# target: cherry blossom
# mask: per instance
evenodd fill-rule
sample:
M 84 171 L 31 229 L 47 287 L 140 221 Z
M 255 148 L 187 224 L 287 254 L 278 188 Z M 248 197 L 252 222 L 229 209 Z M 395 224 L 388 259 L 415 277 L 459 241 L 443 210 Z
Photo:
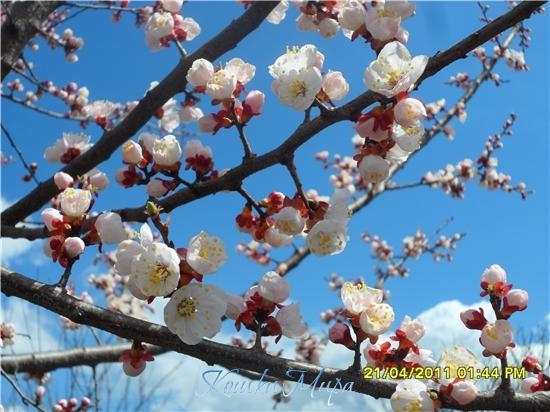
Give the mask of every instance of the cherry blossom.
M 123 161 L 128 164 L 139 164 L 143 159 L 143 151 L 141 145 L 131 140 L 129 140 L 123 144 L 122 149 Z
M 411 97 L 399 100 L 393 109 L 395 120 L 397 123 L 406 128 L 415 127 L 419 121 L 421 117 L 426 117 L 427 115 L 426 110 L 423 104 L 418 100 Z
M 259 289 L 258 290 L 259 294 L 264 298 L 269 300 L 275 303 L 281 303 L 285 301 L 289 296 L 290 290 L 290 286 L 286 279 L 282 277 L 276 272 L 270 271 L 263 276 L 258 284 Z
M 499 319 L 492 323 L 488 323 L 482 330 L 480 342 L 489 354 L 501 354 L 507 347 L 512 345 L 513 339 L 513 331 L 510 323 L 506 320 Z
M 212 76 L 214 72 L 214 68 L 211 62 L 205 59 L 200 58 L 194 61 L 191 66 L 186 76 L 187 81 L 196 88 L 204 88 L 209 80 Z
M 386 41 L 399 37 L 400 27 L 401 21 L 406 19 L 414 13 L 415 5 L 407 1 L 385 1 L 381 2 L 377 2 L 375 6 L 367 10 L 365 21 L 367 29 L 374 39 L 381 41 Z
M 414 126 L 410 127 L 403 127 L 397 124 L 394 125 L 392 135 L 393 139 L 396 143 L 403 151 L 408 152 L 412 152 L 418 149 L 425 135 L 425 131 L 422 125 L 418 123 Z
M 167 327 L 181 339 L 185 344 L 192 345 L 196 345 L 205 337 L 210 338 L 216 335 L 221 329 L 221 318 L 226 313 L 227 303 L 225 297 L 225 292 L 216 286 L 192 283 L 184 286 L 179 289 L 171 296 L 170 300 L 164 309 L 164 319 Z
M 289 245 L 292 241 L 293 237 L 280 232 L 280 230 L 275 227 L 271 227 L 266 230 L 264 237 L 266 242 L 273 247 L 281 247 Z
M 453 382 L 457 377 L 457 370 L 460 368 L 473 368 L 473 370 L 480 369 L 482 365 L 473 353 L 468 349 L 463 346 L 457 345 L 445 350 L 438 361 L 437 366 L 440 370 L 440 382 L 443 386 Z
M 67 173 L 61 172 L 57 172 L 54 176 L 54 182 L 58 188 L 58 189 L 63 190 L 69 187 L 73 184 L 73 178 L 69 175 Z
M 196 122 L 204 116 L 204 115 L 201 109 L 197 107 L 188 105 L 185 105 L 181 111 L 180 113 L 180 117 L 181 123 L 186 124 L 193 123 L 191 122 Z
M 479 310 L 475 310 L 471 309 L 464 311 L 460 313 L 460 317 L 465 326 L 470 329 L 481 330 L 484 328 L 487 323 L 487 321 L 484 315 L 484 312 L 482 308 L 479 308 Z
M 207 232 L 202 231 L 190 240 L 187 250 L 186 261 L 195 271 L 202 275 L 215 273 L 225 262 L 227 257 L 226 256 L 225 246 L 220 238 L 216 236 L 209 236 Z
M 212 160 L 213 156 L 212 149 L 208 146 L 203 146 L 200 140 L 189 140 L 186 144 L 184 151 L 184 155 L 186 160 L 186 169 L 191 168 L 196 171 L 199 175 L 203 175 L 210 171 L 214 165 Z
M 448 385 L 447 390 L 450 397 L 456 402 L 460 405 L 465 405 L 470 403 L 477 398 L 478 391 L 474 383 L 470 381 L 466 380 L 458 380 Z
M 92 198 L 90 191 L 86 190 L 71 188 L 67 188 L 59 195 L 60 205 L 62 210 L 65 215 L 74 218 L 81 218 L 88 210 L 90 206 Z
M 406 336 L 411 342 L 416 343 L 424 336 L 425 332 L 425 328 L 421 321 L 417 319 L 412 320 L 409 316 L 406 315 L 398 329 L 403 332 Z
M 428 392 L 425 384 L 416 379 L 405 379 L 397 384 L 396 388 L 390 399 L 392 410 L 395 412 L 406 412 L 415 411 L 430 412 L 434 411 L 434 407 L 433 402 Z
M 301 215 L 299 211 L 293 207 L 289 206 L 283 208 L 276 214 L 273 217 L 275 221 L 275 228 L 282 234 L 292 236 L 300 234 L 303 230 L 305 225 L 305 219 Z
M 133 257 L 130 265 L 132 278 L 141 291 L 148 296 L 163 296 L 172 292 L 176 287 L 179 281 L 180 271 L 179 267 L 180 259 L 175 250 L 167 246 L 163 243 L 153 242 L 142 253 L 137 256 Z
M 95 220 L 95 227 L 102 242 L 110 244 L 119 243 L 127 239 L 128 235 L 121 218 L 119 214 L 112 212 L 104 212 Z
M 348 236 L 347 231 L 347 222 L 339 219 L 324 219 L 314 225 L 307 235 L 307 245 L 312 254 L 318 256 L 323 256 L 339 254 L 344 250 L 347 243 Z
M 153 159 L 159 167 L 168 168 L 172 168 L 179 162 L 182 155 L 182 150 L 180 145 L 177 139 L 174 135 L 166 135 L 164 138 L 156 140 L 154 143 L 152 150 Z
M 170 189 L 170 183 L 164 180 L 155 178 L 148 183 L 146 187 L 147 195 L 155 197 L 160 197 L 166 195 Z
M 360 314 L 360 326 L 363 331 L 370 336 L 379 336 L 388 330 L 393 322 L 395 317 L 393 309 L 391 306 L 385 303 L 381 303 L 379 304 L 371 305 Z
M 359 171 L 362 177 L 366 182 L 375 183 L 380 183 L 387 179 L 389 175 L 390 167 L 389 162 L 383 158 L 379 156 L 375 155 L 367 155 L 360 161 L 358 165 Z
M 292 339 L 299 339 L 303 337 L 307 334 L 307 327 L 300 312 L 300 307 L 298 303 L 294 303 L 285 306 L 280 309 L 276 315 L 276 319 L 280 326 L 283 335 Z
M 408 92 L 423 73 L 428 61 L 428 56 L 417 56 L 412 58 L 406 47 L 399 42 L 394 41 L 387 44 L 381 51 L 376 60 L 371 63 L 364 72 L 364 82 L 367 88 L 386 97 L 392 97 L 401 92 Z
M 44 158 L 48 161 L 52 163 L 60 162 L 64 163 L 68 163 L 76 157 L 90 149 L 93 145 L 90 141 L 90 136 L 82 133 L 63 133 L 63 137 L 55 142 L 53 146 L 48 147 L 45 151 Z
M 526 309 L 528 304 L 528 294 L 525 290 L 519 289 L 512 289 L 506 295 L 503 300 L 504 305 L 502 309 L 502 314 L 505 316 L 509 316 L 513 313 L 518 311 L 522 311 Z
M 178 13 L 181 9 L 183 4 L 183 0 L 160 0 L 163 9 L 171 13 Z
M 349 84 L 343 76 L 341 72 L 329 70 L 326 74 L 323 75 L 322 82 L 322 89 L 331 100 L 339 100 L 343 98 L 348 94 L 349 90 Z
M 44 223 L 48 231 L 53 231 L 57 229 L 59 225 L 63 223 L 63 216 L 59 210 L 52 208 L 46 208 L 41 212 L 41 216 Z
M 8 323 L 2 322 L 0 325 L 0 348 L 2 348 L 6 346 L 13 345 L 14 341 L 15 333 L 16 332 L 15 325 L 12 323 Z
M 279 24 L 285 18 L 289 5 L 289 1 L 287 0 L 282 0 L 270 13 L 266 18 L 267 21 L 272 24 Z
M 345 282 L 341 289 L 341 298 L 347 312 L 353 315 L 358 315 L 373 305 L 382 303 L 383 298 L 383 293 L 381 289 L 367 287 L 364 283 L 362 283 L 355 285 L 350 282 Z
M 352 0 L 344 2 L 343 7 L 342 7 L 338 16 L 338 21 L 341 27 L 349 31 L 353 32 L 360 28 L 365 23 L 367 12 L 365 7 L 362 1 Z
M 133 258 L 145 252 L 146 248 L 153 242 L 153 236 L 150 227 L 146 224 L 142 224 L 140 231 L 140 241 L 139 243 L 133 240 L 123 240 L 118 246 L 115 255 L 116 261 L 114 267 L 121 275 L 129 275 L 133 272 L 131 266 Z
M 135 342 L 130 350 L 126 351 L 119 357 L 119 361 L 122 362 L 123 370 L 126 375 L 132 377 L 139 376 L 137 375 L 141 374 L 146 367 L 146 363 L 155 360 L 151 355 L 147 353 L 147 348 L 145 345 L 141 344 Z
M 84 252 L 85 246 L 84 242 L 80 238 L 76 237 L 69 237 L 64 240 L 63 247 L 66 254 L 71 258 L 76 258 Z

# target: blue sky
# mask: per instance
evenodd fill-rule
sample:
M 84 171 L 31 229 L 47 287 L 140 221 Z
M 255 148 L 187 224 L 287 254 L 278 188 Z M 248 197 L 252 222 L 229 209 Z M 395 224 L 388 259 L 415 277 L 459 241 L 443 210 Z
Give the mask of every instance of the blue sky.
M 370 257 L 370 247 L 361 240 L 362 231 L 378 234 L 399 250 L 403 237 L 420 228 L 430 234 L 450 217 L 455 218 L 446 233 L 467 232 L 467 237 L 460 243 L 453 263 L 436 263 L 429 257 L 410 263 L 411 275 L 405 279 L 390 279 L 387 284 L 398 323 L 406 315 L 416 316 L 443 301 L 458 300 L 466 305 L 479 302 L 479 281 L 482 270 L 494 262 L 504 266 L 514 286 L 528 290 L 530 297 L 529 309 L 511 318 L 514 325 L 529 330 L 541 322 L 549 313 L 548 256 L 548 72 L 548 15 L 541 15 L 530 20 L 533 42 L 525 54 L 530 72 L 513 73 L 502 61 L 495 70 L 509 82 L 501 85 L 485 84 L 467 107 L 468 117 L 464 125 L 453 121 L 457 137 L 451 142 L 440 136 L 412 160 L 396 179 L 400 184 L 416 181 L 428 170 L 435 170 L 468 157 L 475 159 L 481 151 L 488 135 L 497 132 L 512 110 L 518 115 L 513 136 L 504 138 L 505 147 L 497 153 L 500 171 L 512 175 L 514 182 L 524 181 L 536 193 L 523 202 L 517 194 L 487 191 L 474 184 L 468 185 L 465 200 L 452 199 L 439 190 L 423 188 L 384 194 L 351 220 L 349 245 L 341 255 L 324 258 L 309 258 L 288 276 L 292 288 L 291 299 L 300 302 L 307 322 L 314 329 L 320 329 L 319 312 L 339 304 L 337 296 L 327 288 L 325 278 L 335 272 L 351 280 L 362 275 L 369 284 L 374 282 L 374 262 Z M 145 47 L 143 29 L 135 29 L 131 16 L 124 16 L 121 22 L 113 24 L 108 13 L 87 11 L 70 23 L 76 35 L 85 39 L 77 64 L 67 64 L 61 50 L 51 51 L 41 42 L 39 51 L 26 53 L 40 79 L 51 79 L 58 85 L 73 81 L 90 89 L 90 100 L 105 99 L 121 102 L 140 99 L 152 81 L 161 79 L 177 62 L 179 55 L 175 47 L 153 54 Z M 351 85 L 346 101 L 365 91 L 362 79 L 364 68 L 375 57 L 370 47 L 358 41 L 351 43 L 341 34 L 332 39 L 322 39 L 318 33 L 300 33 L 295 28 L 296 11 L 292 6 L 286 20 L 278 26 L 265 23 L 220 61 L 238 57 L 257 66 L 256 75 L 248 88 L 262 90 L 267 95 L 263 115 L 252 120 L 247 131 L 254 152 L 262 153 L 279 145 L 303 119 L 303 114 L 282 105 L 268 87 L 272 81 L 266 68 L 290 45 L 315 44 L 326 56 L 324 69 L 341 70 Z M 179 209 L 171 214 L 171 236 L 177 245 L 185 246 L 190 238 L 202 229 L 222 237 L 230 253 L 227 264 L 208 280 L 234 293 L 241 293 L 264 273 L 264 269 L 233 251 L 236 243 L 250 238 L 234 229 L 234 218 L 244 204 L 237 194 L 220 193 Z M 478 6 L 472 2 L 443 3 L 419 2 L 416 16 L 403 23 L 412 35 L 407 46 L 412 54 L 431 55 L 448 47 L 480 27 Z M 39 162 L 38 179 L 47 179 L 58 167 L 42 160 L 43 150 L 64 132 L 81 130 L 76 122 L 55 120 L 2 100 L 2 121 L 17 141 L 27 160 Z M 295 154 L 298 170 L 306 188 L 315 188 L 322 194 L 330 194 L 329 174 L 313 158 L 314 153 L 324 150 L 345 155 L 351 153 L 352 128 L 349 122 L 335 125 L 307 143 Z M 190 52 L 194 50 L 242 12 L 242 7 L 234 2 L 191 2 L 184 7 L 184 15 L 193 17 L 202 27 L 202 35 L 185 45 Z M 473 77 L 480 72 L 480 63 L 471 57 L 456 63 L 424 82 L 415 95 L 427 103 L 444 97 L 451 103 L 462 94 L 461 90 L 443 84 L 450 75 L 467 70 Z M 8 261 L 11 268 L 49 282 L 57 281 L 62 272 L 60 267 L 41 258 L 41 244 L 29 248 L 20 244 L 18 249 L 11 243 L 3 248 L 17 250 Z M 142 186 L 124 191 L 114 182 L 114 172 L 122 163 L 118 150 L 100 169 L 110 174 L 111 184 L 101 195 L 93 210 L 99 211 L 143 204 L 145 196 Z M 216 167 L 221 169 L 237 165 L 243 153 L 235 130 L 223 130 L 215 136 L 201 134 L 200 139 L 213 148 Z M 274 190 L 294 194 L 293 182 L 283 168 L 276 167 L 245 180 L 244 186 L 257 199 Z M 32 189 L 32 183 L 22 184 L 20 178 L 24 172 L 19 162 L 2 167 L 2 198 L 11 203 Z M 91 266 L 96 250 L 90 250 L 77 265 L 72 277 L 80 292 L 86 285 L 87 273 L 100 273 L 101 268 Z M 99 128 L 92 124 L 87 131 L 96 142 L 102 134 Z M 491 3 L 491 12 L 494 17 L 504 11 L 505 4 Z M 1 149 L 5 155 L 14 154 L 3 136 Z M 289 256 L 291 248 L 275 252 L 277 259 Z M 206 113 L 210 107 L 205 98 L 201 106 Z M 62 110 L 61 106 L 49 101 L 51 108 Z M 3 299 L 4 309 L 11 303 Z M 229 324 L 224 331 L 231 334 Z

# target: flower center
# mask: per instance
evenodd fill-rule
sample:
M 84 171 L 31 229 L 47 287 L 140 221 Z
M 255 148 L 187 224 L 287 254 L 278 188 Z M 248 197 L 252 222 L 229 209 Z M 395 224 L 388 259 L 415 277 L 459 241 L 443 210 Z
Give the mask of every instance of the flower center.
M 193 298 L 194 297 L 191 297 L 184 299 L 178 304 L 177 309 L 177 313 L 181 316 L 187 318 L 192 318 L 197 311 L 197 307 L 196 309 L 197 304 Z
M 396 70 L 389 72 L 387 75 L 388 82 L 392 88 L 396 86 L 401 76 L 401 71 L 399 70 Z
M 159 263 L 153 267 L 149 278 L 151 283 L 156 284 L 161 283 L 159 282 L 164 282 L 170 274 L 170 272 L 167 266 L 163 264 Z
M 302 96 L 302 97 L 306 95 L 307 89 L 305 82 L 296 79 L 292 81 L 289 87 L 289 90 L 291 94 L 295 97 Z

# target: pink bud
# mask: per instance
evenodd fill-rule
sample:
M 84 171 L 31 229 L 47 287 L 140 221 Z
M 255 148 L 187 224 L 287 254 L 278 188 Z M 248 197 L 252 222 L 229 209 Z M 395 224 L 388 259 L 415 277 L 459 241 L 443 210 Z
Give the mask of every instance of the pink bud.
M 198 122 L 198 126 L 200 131 L 206 133 L 210 133 L 214 131 L 217 125 L 217 121 L 212 114 L 201 117 Z
M 479 308 L 479 311 L 471 309 L 464 311 L 460 313 L 460 317 L 465 326 L 470 329 L 478 330 L 482 330 L 487 323 L 487 321 L 484 316 L 484 312 L 482 308 Z
M 69 406 L 75 407 L 78 403 L 78 400 L 75 398 L 71 398 L 69 401 Z
M 244 106 L 248 108 L 252 114 L 259 114 L 264 104 L 265 100 L 265 95 L 261 91 L 255 90 L 251 90 L 248 94 L 244 102 Z
M 36 397 L 41 398 L 43 397 L 46 391 L 45 387 L 43 385 L 39 385 L 41 386 L 38 386 L 35 392 Z
M 419 100 L 412 98 L 406 98 L 401 100 L 394 106 L 393 110 L 396 122 L 402 126 L 406 128 L 415 126 L 417 124 L 421 117 L 426 117 L 427 114 L 424 105 Z
M 57 228 L 53 225 L 57 221 L 63 221 L 63 216 L 59 210 L 52 208 L 46 208 L 41 214 L 42 219 L 45 225 L 49 231 L 55 230 Z
M 354 348 L 355 343 L 351 336 L 350 330 L 348 325 L 341 322 L 336 322 L 329 330 L 329 340 L 336 344 L 341 344 L 349 348 Z
M 146 367 L 146 363 L 144 361 L 140 366 L 136 368 L 132 366 L 130 362 L 124 362 L 122 363 L 124 372 L 127 376 L 134 377 L 140 375 Z
M 458 404 L 463 405 L 469 404 L 471 402 L 476 399 L 478 392 L 476 386 L 472 382 L 466 380 L 453 383 L 449 385 L 450 389 L 450 395 Z
M 54 176 L 54 181 L 59 190 L 63 190 L 69 187 L 73 184 L 73 179 L 69 174 L 62 172 L 57 172 Z
M 85 248 L 85 245 L 81 238 L 75 237 L 70 237 L 65 240 L 63 246 L 65 250 L 65 251 L 70 258 L 75 258 L 82 254 Z
M 91 404 L 91 400 L 87 397 L 83 397 L 81 401 L 81 405 L 82 407 L 86 407 L 90 405 Z
M 542 368 L 539 361 L 537 357 L 531 356 L 527 356 L 523 359 L 522 364 L 523 368 L 524 367 L 526 371 L 534 373 L 540 373 L 542 370 Z
M 525 290 L 517 289 L 512 289 L 504 298 L 504 305 L 502 310 L 502 314 L 507 317 L 513 313 L 517 311 L 522 311 L 527 308 L 528 302 L 528 294 Z
M 538 378 L 533 376 L 532 377 L 528 377 L 523 380 L 522 380 L 519 391 L 521 393 L 528 394 L 533 393 L 537 391 L 540 383 Z
M 142 147 L 138 143 L 131 140 L 129 140 L 122 146 L 123 162 L 130 164 L 137 164 L 141 162 L 142 158 Z
M 147 185 L 147 194 L 150 196 L 156 197 L 163 196 L 169 191 L 169 188 L 164 184 L 163 180 L 159 179 L 152 179 Z

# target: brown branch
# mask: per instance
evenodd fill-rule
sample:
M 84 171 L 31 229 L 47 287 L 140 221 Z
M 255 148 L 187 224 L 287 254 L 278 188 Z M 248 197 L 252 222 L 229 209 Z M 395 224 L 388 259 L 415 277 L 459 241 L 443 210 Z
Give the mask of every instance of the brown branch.
M 200 58 L 204 58 L 211 61 L 215 60 L 231 49 L 235 48 L 240 41 L 259 26 L 263 20 L 277 4 L 276 2 L 255 2 L 243 15 L 236 19 L 217 35 L 211 39 L 194 53 L 181 60 L 178 64 L 154 89 L 150 90 L 134 109 L 130 112 L 126 118 L 114 128 L 104 133 L 98 142 L 88 151 L 75 159 L 61 170 L 73 176 L 82 175 L 109 158 L 116 149 L 132 136 L 139 131 L 162 105 L 177 93 L 184 91 L 187 83 L 184 77 L 194 61 Z M 38 210 L 53 196 L 58 192 L 52 177 L 2 213 L 2 224 L 14 225 L 30 214 Z
M 131 344 L 116 344 L 86 348 L 79 348 L 67 350 L 36 353 L 9 355 L 4 355 L 0 357 L 3 371 L 10 374 L 26 372 L 33 373 L 43 373 L 52 371 L 61 368 L 67 368 L 77 366 L 87 366 L 94 367 L 103 363 L 116 363 L 124 351 L 131 349 Z M 152 355 L 160 355 L 169 351 L 167 349 L 154 345 L 148 347 L 148 353 Z
M 388 381 L 374 381 L 362 379 L 349 372 L 281 358 L 257 351 L 236 347 L 205 340 L 196 345 L 186 345 L 165 327 L 97 307 L 60 292 L 60 290 L 6 269 L 2 267 L 0 288 L 3 293 L 8 296 L 16 296 L 66 317 L 74 322 L 98 328 L 123 338 L 148 343 L 197 358 L 210 365 L 219 364 L 227 368 L 243 369 L 262 374 L 267 368 L 267 375 L 289 381 L 300 381 L 308 385 L 318 378 L 317 385 L 332 383 L 337 377 L 343 382 L 353 382 L 352 390 L 378 398 L 389 398 L 395 390 L 395 384 Z M 476 400 L 465 406 L 455 405 L 443 400 L 443 406 L 461 410 L 469 410 L 496 409 L 512 411 L 537 411 L 550 409 L 550 392 L 540 392 L 530 395 L 515 394 L 511 393 L 504 397 L 502 393 L 488 392 L 479 395 Z
M 21 55 L 25 46 L 40 30 L 41 24 L 48 16 L 52 12 L 63 3 L 59 1 L 43 2 L 37 2 L 30 1 L 26 2 L 5 2 L 8 4 L 3 5 L 6 9 L 6 21 L 2 22 L 1 33 L 1 47 L 2 51 L 1 64 L 1 81 L 10 73 L 12 67 Z

